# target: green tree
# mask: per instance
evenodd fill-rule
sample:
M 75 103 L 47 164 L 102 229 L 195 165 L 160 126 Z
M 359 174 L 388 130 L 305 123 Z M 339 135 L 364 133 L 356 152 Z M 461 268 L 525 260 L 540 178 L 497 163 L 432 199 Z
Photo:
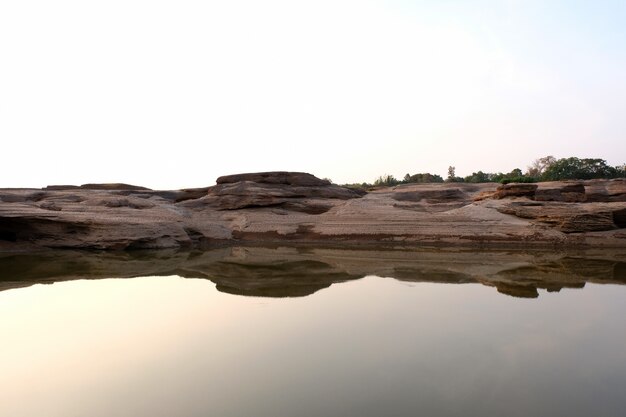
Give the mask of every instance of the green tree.
M 455 167 L 453 166 L 449 166 L 448 171 L 448 176 L 446 180 L 446 182 L 464 182 L 464 179 L 460 177 L 457 177 L 455 171 Z
M 449 166 L 448 169 L 448 175 L 446 180 L 452 182 L 456 177 L 455 171 L 455 167 L 453 166 Z
M 471 175 L 464 178 L 464 181 L 470 183 L 482 183 L 491 182 L 492 180 L 491 178 L 494 174 L 485 173 L 481 171 L 477 171 L 479 172 L 475 172 Z
M 375 186 L 394 186 L 400 183 L 400 181 L 396 179 L 393 175 L 386 174 L 382 176 L 381 176 L 375 180 L 374 185 Z
M 419 174 L 410 175 L 407 180 L 405 176 L 405 183 L 439 183 L 444 182 L 443 178 L 439 175 L 427 173 L 417 173 Z
M 550 155 L 545 157 L 537 159 L 528 167 L 525 175 L 531 177 L 540 178 L 547 169 L 558 160 L 553 156 Z
M 545 181 L 551 181 L 571 179 L 577 179 L 614 178 L 620 176 L 617 168 L 607 165 L 606 160 L 589 158 L 581 159 L 574 157 L 559 159 L 549 166 L 541 176 L 541 179 Z
M 527 183 L 536 182 L 536 178 L 526 175 L 522 173 L 521 169 L 516 168 L 508 173 L 503 173 L 491 174 L 491 180 L 495 182 L 505 183 L 518 182 L 523 183 Z

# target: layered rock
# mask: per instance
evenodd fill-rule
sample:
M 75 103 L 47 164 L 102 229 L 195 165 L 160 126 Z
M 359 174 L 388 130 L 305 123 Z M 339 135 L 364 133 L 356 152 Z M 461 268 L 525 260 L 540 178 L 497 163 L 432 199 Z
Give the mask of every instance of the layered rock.
M 308 173 L 279 171 L 275 171 L 273 172 L 251 173 L 238 174 L 223 176 L 219 177 L 216 181 L 217 185 L 224 184 L 232 184 L 240 182 L 249 182 L 261 184 L 269 184 L 310 187 L 315 186 L 321 187 L 331 185 L 330 181 L 318 178 Z
M 486 197 L 500 198 L 523 197 L 538 201 L 579 202 L 626 202 L 626 179 L 613 179 L 608 180 L 568 181 L 560 181 L 544 182 L 535 184 L 513 183 L 503 185 L 498 187 L 495 193 Z
M 506 184 L 499 187 L 493 197 L 500 199 L 514 197 L 527 197 L 533 199 L 535 195 L 538 186 L 537 184 L 513 183 L 509 183 L 511 184 Z
M 626 179 L 616 179 L 608 181 L 600 180 L 590 180 L 585 182 L 586 201 L 593 202 L 626 202 Z
M 600 203 L 584 205 L 555 204 L 515 202 L 508 205 L 499 207 L 498 211 L 507 214 L 511 214 L 524 219 L 531 219 L 555 228 L 565 233 L 575 233 L 599 231 L 608 231 L 623 228 L 622 218 L 626 212 L 626 208 L 619 206 L 614 206 Z
M 319 214 L 327 211 L 334 205 L 328 200 L 345 200 L 361 197 L 361 194 L 353 190 L 335 185 L 326 180 L 321 180 L 309 174 L 304 173 L 273 172 L 269 173 L 244 174 L 221 177 L 217 179 L 217 185 L 208 189 L 206 197 L 202 199 L 187 205 L 189 207 L 199 207 L 203 205 L 207 205 L 220 210 L 234 210 L 247 208 L 270 207 L 275 207 L 312 214 Z
M 414 184 L 383 188 L 364 193 L 338 186 L 305 173 L 270 172 L 220 177 L 215 186 L 195 189 L 156 191 L 126 184 L 47 187 L 43 189 L 0 189 L 0 250 L 28 250 L 40 247 L 122 249 L 210 246 L 242 242 L 321 242 L 328 243 L 449 245 L 474 246 L 626 246 L 626 202 L 620 200 L 626 195 L 626 180 L 562 182 L 527 184 Z
M 570 202 L 583 202 L 587 201 L 587 196 L 584 184 L 580 182 L 545 182 L 539 184 L 534 194 L 533 199 L 537 201 L 547 201 Z

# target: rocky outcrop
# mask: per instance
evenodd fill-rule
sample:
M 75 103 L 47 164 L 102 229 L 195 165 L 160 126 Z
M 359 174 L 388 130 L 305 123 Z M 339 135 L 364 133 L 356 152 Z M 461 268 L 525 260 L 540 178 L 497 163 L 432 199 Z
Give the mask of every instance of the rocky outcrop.
M 569 204 L 556 204 L 534 203 L 515 202 L 508 205 L 499 207 L 499 211 L 506 214 L 511 214 L 521 218 L 535 220 L 535 221 L 555 228 L 565 233 L 577 233 L 599 231 L 608 231 L 623 228 L 619 219 L 624 211 L 624 208 L 617 208 L 604 204 L 573 205 Z
M 458 201 L 464 202 L 467 201 L 467 194 L 462 190 L 458 188 L 447 188 L 447 189 L 415 191 L 401 191 L 395 192 L 392 196 L 392 198 L 398 201 L 408 201 L 417 202 L 424 201 L 430 204 L 434 204 Z
M 323 200 L 334 199 L 345 200 L 361 197 L 355 191 L 345 188 L 330 184 L 323 186 L 287 186 L 275 184 L 258 183 L 246 181 L 229 184 L 219 184 L 209 189 L 207 200 L 214 202 L 214 206 L 223 210 L 233 210 L 251 207 L 278 206 L 289 208 L 290 204 L 298 206 L 297 202 L 302 202 L 306 200 Z M 312 204 L 316 207 L 321 204 Z M 309 212 L 306 208 L 303 212 Z M 312 212 L 318 213 L 317 209 Z
M 88 184 L 84 184 L 80 186 L 68 185 L 53 185 L 45 187 L 44 190 L 51 190 L 62 191 L 76 189 L 99 190 L 122 191 L 131 191 L 144 190 L 149 191 L 149 188 L 127 184 L 121 183 L 100 183 L 98 184 L 92 183 Z
M 626 179 L 614 179 L 608 180 L 568 181 L 561 181 L 545 182 L 534 184 L 512 183 L 499 186 L 494 194 L 486 196 L 501 199 L 505 198 L 524 197 L 537 201 L 578 202 L 626 202 Z
M 588 201 L 584 184 L 580 182 L 547 182 L 538 184 L 533 200 L 540 201 L 574 202 L 583 202 Z
M 411 184 L 378 189 L 365 194 L 332 184 L 305 173 L 271 172 L 220 177 L 217 184 L 211 187 L 165 191 L 121 184 L 49 187 L 42 189 L 0 189 L 0 251 L 30 250 L 40 248 L 141 249 L 215 246 L 243 242 L 300 242 L 334 244 L 361 244 L 463 246 L 559 247 L 580 246 L 626 247 L 626 202 L 620 201 L 625 190 L 626 181 L 616 180 L 529 184 Z
M 493 197 L 499 199 L 514 197 L 523 197 L 534 198 L 538 186 L 537 184 L 513 183 L 500 185 Z
M 242 182 L 249 182 L 261 184 L 269 184 L 282 185 L 297 186 L 312 187 L 316 186 L 321 187 L 327 186 L 331 184 L 329 180 L 320 179 L 308 173 L 296 172 L 276 171 L 274 172 L 250 173 L 222 176 L 216 180 L 217 185 L 224 184 L 232 184 Z
M 618 230 L 626 227 L 623 219 L 625 207 L 621 202 L 626 201 L 626 180 L 620 179 L 609 180 L 546 182 L 537 184 L 534 193 L 529 192 L 524 195 L 526 201 L 515 201 L 497 208 L 501 213 L 514 215 L 520 218 L 533 220 L 535 224 L 544 224 L 567 234 Z M 512 184 L 513 188 L 520 188 L 523 184 Z
M 192 246 L 192 240 L 186 231 L 179 212 L 173 210 L 172 204 L 160 198 L 151 197 L 147 198 L 145 194 L 121 196 L 110 190 L 76 189 L 36 191 L 35 190 L 0 190 L 0 250 L 13 250 L 21 248 L 48 247 L 110 249 L 149 248 Z
M 586 201 L 593 202 L 626 202 L 626 179 L 615 179 L 610 181 L 600 180 L 591 180 L 585 182 Z
M 320 214 L 329 210 L 334 205 L 328 200 L 345 200 L 362 197 L 356 191 L 335 185 L 326 180 L 321 180 L 309 174 L 303 173 L 272 172 L 264 173 L 232 175 L 218 178 L 216 186 L 208 188 L 206 197 L 184 205 L 191 208 L 207 206 L 220 210 L 235 210 L 249 208 L 271 207 L 311 214 Z

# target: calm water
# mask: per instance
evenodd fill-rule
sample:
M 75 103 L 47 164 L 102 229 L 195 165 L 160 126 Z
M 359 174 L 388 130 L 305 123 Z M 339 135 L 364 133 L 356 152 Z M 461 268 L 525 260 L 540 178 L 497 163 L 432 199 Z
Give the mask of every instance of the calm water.
M 417 251 L 380 251 L 278 248 L 231 248 L 199 253 L 118 254 L 52 253 L 35 256 L 3 256 L 0 265 L 0 416 L 134 416 L 550 416 L 623 416 L 626 409 L 626 277 L 623 253 L 556 253 Z

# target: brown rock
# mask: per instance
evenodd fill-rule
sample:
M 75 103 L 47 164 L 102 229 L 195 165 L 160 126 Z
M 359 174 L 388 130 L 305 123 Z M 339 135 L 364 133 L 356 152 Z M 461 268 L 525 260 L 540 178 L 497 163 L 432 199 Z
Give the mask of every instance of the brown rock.
M 500 199 L 511 197 L 527 197 L 533 199 L 538 186 L 537 184 L 515 183 L 506 184 L 499 186 L 493 198 Z
M 53 201 L 46 201 L 39 205 L 40 208 L 47 210 L 57 211 L 61 211 L 62 209 L 61 207 L 57 206 L 55 202 Z
M 94 190 L 109 190 L 130 191 L 141 190 L 146 191 L 150 190 L 149 188 L 127 184 L 121 183 L 106 183 L 98 184 L 92 183 L 90 184 L 84 184 L 80 186 L 81 189 Z
M 407 201 L 418 202 L 423 200 L 431 204 L 445 203 L 455 201 L 468 201 L 468 195 L 458 188 L 450 188 L 447 189 L 405 192 L 400 191 L 393 193 L 392 198 L 398 201 Z
M 97 205 L 103 206 L 109 208 L 117 208 L 126 207 L 134 209 L 142 209 L 151 208 L 155 206 L 155 204 L 145 200 L 137 198 L 108 198 L 96 202 L 96 206 Z
M 261 174 L 243 174 L 238 176 L 222 177 L 220 183 L 208 190 L 208 197 L 205 202 L 221 210 L 234 210 L 246 208 L 277 207 L 313 214 L 324 212 L 331 208 L 332 204 L 322 204 L 317 200 L 343 200 L 362 197 L 362 195 L 350 189 L 334 185 L 327 181 L 319 180 L 309 174 L 295 173 L 292 178 L 286 173 L 279 173 L 274 177 L 268 173 Z M 260 175 L 263 177 L 256 178 L 265 182 L 245 180 L 237 182 L 229 182 L 235 178 L 253 178 Z M 306 183 L 319 185 L 284 185 L 286 180 L 301 184 Z
M 217 184 L 229 184 L 241 182 L 253 182 L 263 184 L 276 184 L 296 186 L 326 186 L 331 184 L 329 181 L 318 178 L 308 173 L 296 172 L 274 171 L 276 172 L 271 172 L 249 173 L 224 176 L 219 177 L 216 181 Z
M 604 212 L 583 213 L 570 215 L 566 217 L 564 215 L 557 227 L 558 229 L 566 233 L 574 233 L 598 231 L 604 231 L 617 229 L 617 227 L 613 221 L 613 214 L 610 212 Z
M 614 179 L 612 180 L 590 180 L 585 182 L 585 186 L 587 198 L 587 201 L 592 202 L 626 202 L 626 179 Z
M 622 216 L 623 209 L 619 207 L 613 207 L 604 203 L 572 204 L 560 203 L 518 202 L 514 202 L 507 205 L 501 206 L 497 209 L 502 213 L 511 214 L 524 219 L 531 219 L 544 224 L 551 226 L 560 231 L 566 233 L 578 233 L 600 231 L 608 231 L 620 228 Z
M 46 193 L 39 190 L 23 189 L 19 189 L 19 191 L 13 190 L 7 189 L 9 190 L 0 190 L 0 202 L 9 203 L 16 203 L 37 202 L 43 200 L 47 195 Z
M 80 187 L 81 186 L 73 185 L 50 185 L 43 188 L 45 190 L 61 191 L 65 191 L 75 189 L 79 189 Z
M 624 229 L 626 229 L 626 208 L 622 209 L 620 209 L 613 211 L 613 221 L 617 228 Z
M 585 185 L 581 182 L 572 183 L 564 182 L 547 182 L 543 183 L 539 183 L 534 195 L 534 200 L 539 201 L 577 202 L 583 202 L 587 200 L 587 197 L 585 193 Z
M 83 248 L 108 249 L 177 247 L 191 245 L 192 241 L 174 208 L 168 206 L 165 200 L 150 200 L 139 198 L 121 198 L 115 195 L 116 191 L 104 190 L 72 189 L 66 190 L 52 190 L 44 192 L 40 191 L 34 199 L 33 190 L 8 189 L 0 190 L 0 195 L 9 197 L 0 204 L 0 241 L 13 242 L 15 248 L 35 246 L 58 248 Z
M 50 185 L 43 188 L 44 190 L 57 191 L 63 191 L 79 189 L 98 190 L 115 190 L 122 191 L 143 190 L 145 191 L 150 190 L 149 188 L 127 184 L 121 183 L 90 183 L 78 186 L 74 185 Z
M 190 200 L 198 199 L 206 196 L 210 187 L 204 187 L 202 188 L 192 188 L 179 190 L 145 191 L 119 191 L 115 194 L 132 196 L 142 198 L 150 198 L 156 196 L 175 203 Z

